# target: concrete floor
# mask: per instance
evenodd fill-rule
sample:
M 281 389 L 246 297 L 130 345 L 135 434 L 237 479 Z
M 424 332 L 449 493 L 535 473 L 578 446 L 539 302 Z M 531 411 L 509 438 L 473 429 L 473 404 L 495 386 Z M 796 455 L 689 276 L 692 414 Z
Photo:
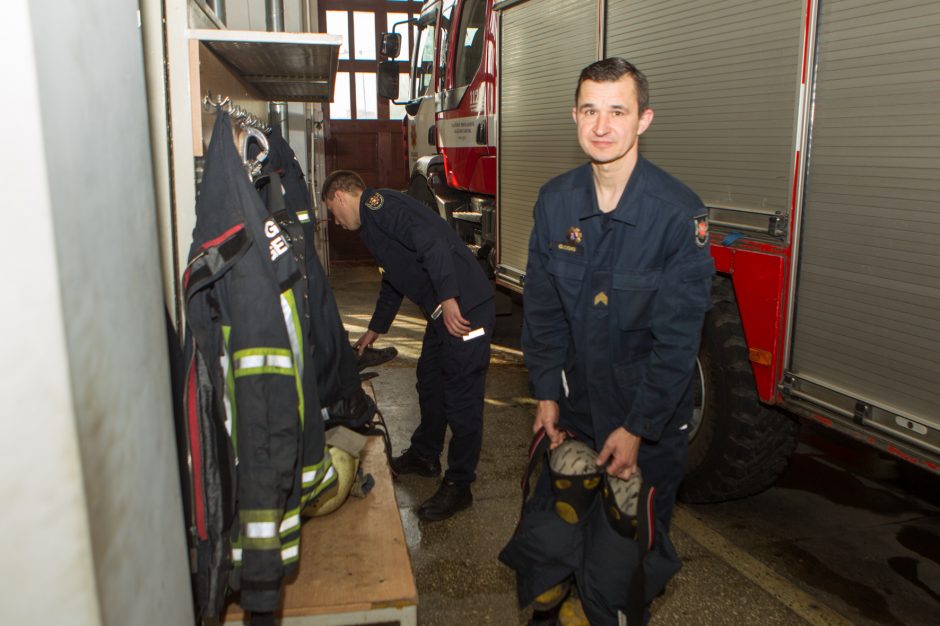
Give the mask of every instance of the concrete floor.
M 804 429 L 803 441 L 780 484 L 761 495 L 741 501 L 709 506 L 678 506 L 672 536 L 685 565 L 652 608 L 652 624 L 712 625 L 769 624 L 940 624 L 940 479 L 927 475 L 901 480 L 896 464 L 867 449 L 815 429 Z M 472 508 L 442 523 L 425 523 L 416 519 L 416 507 L 438 487 L 435 479 L 407 476 L 397 481 L 396 492 L 419 591 L 418 623 L 429 626 L 526 624 L 528 613 L 516 607 L 513 573 L 497 561 L 497 554 L 513 531 L 520 507 L 519 479 L 524 467 L 534 411 L 518 341 L 521 311 L 505 296 L 498 300 L 498 318 L 486 391 L 484 442 Z M 406 447 L 419 418 L 414 373 L 424 326 L 419 310 L 406 301 L 390 333 L 380 338 L 376 347 L 395 345 L 401 356 L 375 370 L 380 374 L 374 382 L 377 399 L 389 426 L 395 453 Z M 353 341 L 366 329 L 378 290 L 379 276 L 374 267 L 335 268 L 331 278 L 344 321 Z

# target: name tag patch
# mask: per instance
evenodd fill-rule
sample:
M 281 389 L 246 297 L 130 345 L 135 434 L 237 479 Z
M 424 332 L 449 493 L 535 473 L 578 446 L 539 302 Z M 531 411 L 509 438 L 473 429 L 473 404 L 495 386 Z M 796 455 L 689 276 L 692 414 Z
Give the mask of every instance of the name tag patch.
M 571 243 L 563 242 L 556 242 L 551 245 L 561 252 L 568 254 L 579 255 L 577 256 L 583 255 L 583 248 L 579 245 L 572 245 Z

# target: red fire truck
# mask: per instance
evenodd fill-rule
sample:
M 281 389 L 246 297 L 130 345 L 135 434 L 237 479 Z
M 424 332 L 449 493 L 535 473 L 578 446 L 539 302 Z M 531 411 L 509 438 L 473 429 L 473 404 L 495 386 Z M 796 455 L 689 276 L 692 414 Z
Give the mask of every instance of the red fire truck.
M 472 223 L 475 243 L 492 256 L 498 283 L 522 291 L 533 206 L 538 188 L 551 177 L 584 162 L 569 115 L 579 69 L 599 58 L 621 55 L 637 64 L 649 76 L 655 121 L 641 140 L 641 152 L 691 186 L 710 210 L 712 252 L 718 270 L 698 364 L 698 406 L 690 434 L 690 465 L 683 496 L 692 501 L 713 501 L 751 495 L 770 485 L 782 472 L 797 439 L 800 418 L 831 427 L 917 466 L 940 474 L 940 107 L 940 5 L 912 0 L 721 0 L 717 2 L 592 0 L 428 0 L 418 21 L 406 131 L 412 192 L 464 230 Z
M 494 261 L 495 239 L 494 213 L 496 188 L 495 110 L 496 104 L 496 14 L 492 9 L 492 0 L 428 0 L 414 24 L 409 92 L 403 134 L 409 174 L 409 193 L 429 206 L 455 227 L 481 258 Z M 395 63 L 387 63 L 388 79 L 396 80 L 398 71 Z M 394 89 L 385 96 L 396 96 Z

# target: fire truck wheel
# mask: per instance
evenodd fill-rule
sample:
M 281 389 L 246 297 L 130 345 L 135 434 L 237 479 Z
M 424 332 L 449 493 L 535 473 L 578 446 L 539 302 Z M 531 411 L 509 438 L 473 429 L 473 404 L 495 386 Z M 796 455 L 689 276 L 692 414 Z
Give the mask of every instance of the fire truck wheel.
M 784 413 L 761 404 L 756 391 L 746 343 L 730 279 L 717 278 L 713 288 L 713 308 L 706 317 L 696 373 L 696 415 L 699 421 L 690 425 L 689 468 L 679 496 L 682 500 L 695 503 L 717 502 L 746 497 L 760 492 L 772 485 L 787 467 L 788 460 L 797 442 L 800 423 Z
M 426 179 L 420 175 L 416 175 L 412 177 L 408 190 L 408 195 L 414 198 L 428 207 L 429 210 L 439 215 L 439 209 L 433 193 Z M 452 225 L 452 218 L 448 216 L 448 223 Z

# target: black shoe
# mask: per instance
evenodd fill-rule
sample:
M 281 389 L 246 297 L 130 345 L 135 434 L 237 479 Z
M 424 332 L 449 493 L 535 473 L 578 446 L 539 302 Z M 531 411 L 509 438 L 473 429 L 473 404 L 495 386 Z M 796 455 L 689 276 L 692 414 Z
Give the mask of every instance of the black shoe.
M 376 349 L 371 347 L 366 347 L 361 356 L 357 356 L 357 367 L 359 371 L 385 363 L 393 359 L 399 354 L 395 347 L 388 347 L 380 349 Z
M 409 449 L 404 449 L 401 455 L 391 459 L 391 468 L 396 475 L 411 474 L 416 474 L 426 477 L 436 477 L 440 475 L 441 471 L 441 467 L 439 459 L 435 458 L 426 458 L 421 456 Z
M 444 480 L 435 494 L 421 505 L 418 511 L 418 516 L 422 519 L 428 521 L 438 521 L 446 519 L 458 512 L 472 506 L 473 498 L 469 484 L 462 485 Z

